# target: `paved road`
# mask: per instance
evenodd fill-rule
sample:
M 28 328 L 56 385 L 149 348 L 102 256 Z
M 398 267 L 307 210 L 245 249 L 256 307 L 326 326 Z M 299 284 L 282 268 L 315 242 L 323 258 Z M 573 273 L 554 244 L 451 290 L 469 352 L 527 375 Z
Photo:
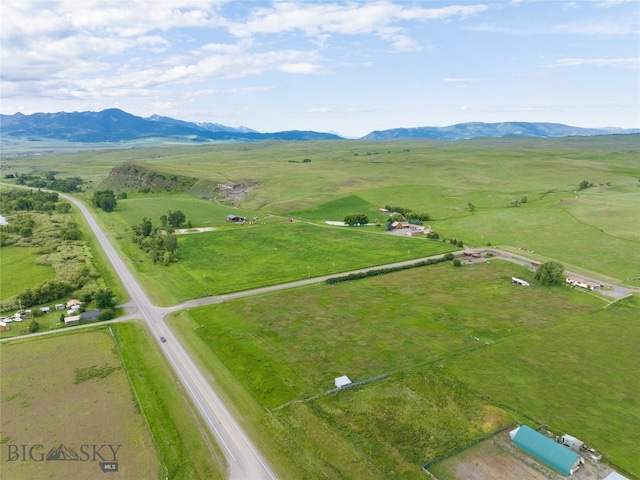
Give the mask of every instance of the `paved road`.
M 132 299 L 130 303 L 137 309 L 135 316 L 144 320 L 159 343 L 163 351 L 208 427 L 217 440 L 225 455 L 229 469 L 229 480 L 275 480 L 277 477 L 200 371 L 179 341 L 164 321 L 164 316 L 169 310 L 155 307 L 149 299 L 85 206 L 74 198 L 64 195 L 60 195 L 80 209 L 111 262 L 116 272 Z M 166 337 L 167 343 L 160 342 L 160 337 Z

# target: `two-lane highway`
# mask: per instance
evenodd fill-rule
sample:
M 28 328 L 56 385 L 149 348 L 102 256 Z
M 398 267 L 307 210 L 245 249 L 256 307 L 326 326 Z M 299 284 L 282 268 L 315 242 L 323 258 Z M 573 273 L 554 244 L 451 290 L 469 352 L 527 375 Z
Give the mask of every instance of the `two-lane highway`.
M 129 294 L 138 312 L 138 316 L 144 320 L 159 343 L 164 353 L 203 419 L 218 442 L 226 457 L 229 469 L 229 479 L 234 480 L 275 480 L 277 477 L 200 371 L 174 334 L 164 321 L 164 314 L 167 310 L 153 305 L 86 207 L 80 202 L 72 197 L 60 195 L 75 205 L 82 213 L 111 262 L 116 272 Z M 166 342 L 160 342 L 160 337 L 165 337 Z

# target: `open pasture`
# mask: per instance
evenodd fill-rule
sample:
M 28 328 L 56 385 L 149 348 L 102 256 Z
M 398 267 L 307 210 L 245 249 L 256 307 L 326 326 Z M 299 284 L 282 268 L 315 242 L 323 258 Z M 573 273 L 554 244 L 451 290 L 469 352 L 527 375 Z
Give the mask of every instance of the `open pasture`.
M 509 339 L 489 347 L 444 361 L 442 365 L 448 373 L 494 401 L 526 414 L 540 423 L 550 425 L 552 430 L 573 435 L 602 452 L 607 458 L 635 475 L 640 475 L 640 458 L 637 454 L 637 447 L 640 442 L 640 401 L 638 395 L 640 388 L 640 357 L 637 353 L 637 340 L 640 336 L 640 302 L 636 296 L 621 300 L 607 308 L 575 316 L 550 328 Z
M 379 142 L 354 140 L 319 142 L 270 142 L 145 148 L 25 157 L 11 162 L 12 170 L 29 172 L 53 170 L 83 176 L 92 181 L 88 196 L 111 168 L 125 161 L 139 163 L 166 174 L 187 175 L 198 178 L 203 185 L 250 183 L 255 184 L 242 199 L 234 199 L 234 213 L 263 219 L 269 214 L 297 217 L 314 221 L 341 220 L 345 213 L 370 213 L 370 220 L 383 219 L 376 209 L 389 203 L 432 215 L 432 225 L 441 235 L 461 238 L 466 244 L 485 245 L 489 243 L 527 248 L 570 265 L 604 274 L 630 284 L 640 285 L 640 240 L 632 219 L 638 219 L 640 166 L 636 160 L 640 154 L 640 135 L 614 135 L 609 136 L 548 139 L 521 138 L 477 139 L 456 142 L 423 140 Z M 151 194 L 144 203 L 143 196 L 131 195 L 131 199 L 121 202 L 113 216 L 120 211 L 127 222 L 113 221 L 113 232 L 123 233 L 129 222 L 139 223 L 144 215 L 155 219 L 168 210 L 183 210 L 195 227 L 214 226 L 230 212 L 209 202 L 192 203 L 169 194 L 166 202 Z M 594 187 L 579 191 L 578 184 L 585 179 Z M 512 208 L 511 201 L 526 197 L 528 202 Z M 192 199 L 199 198 L 208 189 L 194 189 Z M 365 211 L 352 212 L 355 207 Z
M 575 267 L 601 273 L 629 284 L 640 285 L 640 239 L 631 219 L 637 218 L 640 201 L 638 182 L 640 176 L 638 135 L 623 136 L 552 139 L 479 139 L 462 142 L 439 142 L 435 141 L 286 143 L 266 142 L 261 144 L 208 146 L 166 150 L 163 156 L 153 149 L 146 157 L 143 150 L 138 161 L 167 173 L 188 174 L 207 180 L 233 183 L 256 182 L 243 199 L 235 199 L 237 210 L 204 201 L 200 203 L 177 196 L 154 202 L 155 196 L 136 195 L 121 203 L 123 218 L 138 223 L 147 211 L 158 217 L 170 209 L 182 209 L 195 226 L 215 226 L 230 212 L 263 219 L 272 214 L 318 222 L 343 219 L 346 213 L 366 213 L 372 221 L 379 220 L 384 224 L 385 216 L 377 209 L 388 204 L 431 214 L 430 224 L 440 235 L 458 238 L 471 245 L 501 244 L 525 248 Z M 584 179 L 595 185 L 582 191 L 577 186 Z M 521 202 L 516 208 L 511 204 L 516 199 Z M 296 163 L 307 157 L 312 162 Z
M 456 269 L 450 265 L 434 265 L 352 282 L 304 287 L 288 291 L 189 310 L 190 323 L 180 322 L 180 330 L 190 324 L 215 354 L 233 366 L 236 373 L 265 408 L 273 408 L 290 401 L 315 395 L 331 388 L 335 377 L 346 374 L 354 381 L 413 367 L 506 338 L 532 332 L 569 319 L 591 314 L 606 305 L 600 299 L 563 287 L 552 289 L 538 287 L 520 288 L 511 283 L 511 276 L 526 273 L 526 269 L 504 262 L 495 261 L 490 264 L 478 264 Z
M 383 227 L 333 227 L 288 221 L 284 217 L 269 218 L 266 224 L 244 225 L 229 223 L 215 231 L 179 236 L 180 262 L 165 266 L 152 263 L 148 255 L 127 239 L 122 242 L 124 251 L 131 258 L 133 267 L 143 275 L 150 291 L 158 303 L 168 305 L 192 298 L 243 290 L 307 278 L 340 273 L 349 270 L 444 253 L 457 248 L 442 242 L 429 240 L 425 237 L 417 238 L 399 237 L 385 234 Z
M 456 382 L 469 376 L 443 376 L 435 365 L 492 351 L 509 342 L 527 344 L 543 358 L 547 356 L 546 346 L 536 339 L 544 334 L 551 336 L 563 325 L 578 325 L 586 318 L 600 317 L 600 322 L 615 314 L 602 299 L 562 286 L 551 288 L 536 286 L 524 288 L 511 284 L 511 275 L 530 277 L 529 270 L 505 262 L 493 261 L 456 268 L 449 265 L 435 265 L 332 286 L 318 285 L 193 309 L 176 315 L 171 320 L 178 335 L 183 335 L 201 363 L 210 370 L 228 397 L 258 433 L 270 440 L 263 447 L 274 456 L 272 462 L 296 472 L 322 472 L 328 478 L 419 478 L 422 463 L 500 427 L 521 416 L 537 417 L 538 411 L 522 407 L 510 397 L 486 400 L 473 389 Z M 346 374 L 354 382 L 389 373 L 389 377 L 325 397 L 315 397 L 333 388 L 333 378 Z M 569 370 L 562 378 L 570 385 L 583 354 L 574 346 L 576 363 L 556 363 L 544 374 L 552 376 L 560 368 Z M 592 406 L 592 422 L 611 426 L 611 422 L 598 415 L 598 404 Z M 582 344 L 581 332 L 563 340 L 569 344 Z M 492 368 L 485 366 L 485 376 L 503 386 L 500 376 L 492 377 Z M 619 391 L 617 382 L 609 383 L 612 392 L 625 395 L 629 387 Z M 629 361 L 617 363 L 614 370 L 630 368 Z M 617 344 L 602 347 L 603 353 L 622 347 Z M 554 417 L 548 425 L 560 424 L 560 417 Z M 615 411 L 619 421 L 625 422 L 621 411 Z M 270 409 L 271 415 L 260 414 L 261 408 Z M 625 426 L 614 424 L 622 435 Z M 501 359 L 506 369 L 511 360 Z
M 0 467 L 3 478 L 31 480 L 54 478 L 76 479 L 101 478 L 100 458 L 92 456 L 93 448 L 83 449 L 81 445 L 120 445 L 116 455 L 119 471 L 109 473 L 109 478 L 118 479 L 144 478 L 149 479 L 159 478 L 163 472 L 150 434 L 133 398 L 120 359 L 114 350 L 113 339 L 104 330 L 38 338 L 1 345 L 1 378 L 2 424 L 1 431 L 2 455 Z M 32 445 L 43 445 L 34 450 L 36 459 L 62 444 L 80 454 L 80 461 L 32 461 L 28 455 L 26 461 L 9 461 L 8 450 L 10 445 L 28 445 L 27 453 Z M 105 460 L 113 460 L 110 449 L 106 446 L 100 451 Z M 92 453 L 85 457 L 83 451 Z

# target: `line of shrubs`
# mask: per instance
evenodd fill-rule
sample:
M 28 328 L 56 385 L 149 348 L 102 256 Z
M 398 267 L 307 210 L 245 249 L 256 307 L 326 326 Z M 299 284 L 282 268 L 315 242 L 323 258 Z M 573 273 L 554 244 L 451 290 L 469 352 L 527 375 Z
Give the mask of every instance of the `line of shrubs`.
M 336 284 L 342 282 L 362 279 L 391 273 L 405 270 L 415 268 L 452 261 L 454 257 L 453 253 L 448 253 L 443 256 L 436 258 L 431 258 L 408 265 L 368 270 L 368 271 L 349 274 L 344 276 L 332 277 L 326 280 L 324 282 L 328 285 Z

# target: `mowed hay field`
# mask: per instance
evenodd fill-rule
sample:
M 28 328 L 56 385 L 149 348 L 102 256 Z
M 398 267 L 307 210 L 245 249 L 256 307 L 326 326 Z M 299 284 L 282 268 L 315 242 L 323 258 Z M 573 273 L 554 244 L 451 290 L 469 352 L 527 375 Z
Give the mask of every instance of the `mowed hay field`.
M 515 420 L 548 424 L 552 429 L 567 430 L 603 451 L 610 460 L 633 472 L 635 468 L 634 446 L 638 441 L 626 428 L 640 417 L 637 400 L 637 360 L 631 356 L 634 326 L 629 337 L 619 335 L 637 312 L 631 299 L 610 306 L 602 299 L 568 287 L 519 287 L 510 283 L 512 274 L 532 279 L 531 271 L 508 263 L 494 260 L 457 269 L 449 265 L 432 266 L 331 286 L 319 285 L 189 310 L 173 317 L 172 324 L 205 367 L 211 369 L 216 382 L 257 433 L 273 464 L 302 476 L 320 472 L 323 478 L 421 478 L 420 465 Z M 328 396 L 322 394 L 333 387 L 333 378 L 346 374 L 353 382 L 387 374 L 385 378 Z M 512 344 L 511 355 L 491 356 Z M 617 442 L 618 436 L 626 436 L 630 441 Z
M 3 478 L 31 480 L 55 478 L 76 479 L 100 478 L 104 475 L 99 464 L 103 459 L 93 455 L 93 445 L 112 445 L 117 451 L 118 472 L 108 473 L 109 478 L 128 480 L 134 478 L 154 479 L 160 477 L 162 470 L 151 436 L 143 418 L 138 411 L 119 357 L 115 351 L 113 340 L 106 331 L 44 337 L 1 345 L 0 350 L 2 424 L 1 429 L 2 457 L 0 467 Z M 31 445 L 43 445 L 32 451 L 36 460 L 61 444 L 80 455 L 80 461 L 33 461 L 29 456 Z M 18 453 L 22 453 L 22 445 L 27 445 L 27 461 L 9 461 L 9 445 L 19 445 Z M 108 446 L 97 451 L 107 461 L 113 461 L 113 455 Z M 82 451 L 91 453 L 85 458 Z

